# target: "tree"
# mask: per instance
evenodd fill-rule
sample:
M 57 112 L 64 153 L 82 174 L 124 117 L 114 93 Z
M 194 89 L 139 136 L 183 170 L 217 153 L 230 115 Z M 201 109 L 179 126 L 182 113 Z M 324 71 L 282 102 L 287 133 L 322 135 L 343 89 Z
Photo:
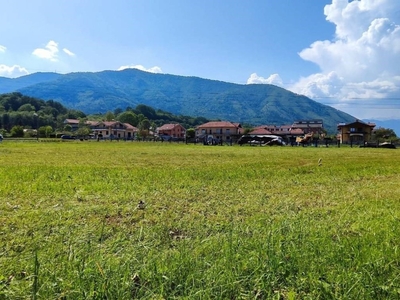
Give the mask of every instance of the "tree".
M 21 105 L 18 110 L 19 111 L 23 111 L 32 112 L 32 111 L 34 112 L 35 111 L 35 107 L 32 105 L 28 103 Z
M 135 110 L 136 110 L 138 114 L 143 114 L 146 118 L 151 119 L 155 119 L 156 115 L 157 115 L 154 109 L 154 108 L 151 107 L 146 105 L 140 104 L 138 105 L 137 105 Z
M 81 137 L 83 137 L 88 136 L 91 132 L 90 128 L 89 128 L 86 126 L 78 128 L 78 130 L 76 132 L 77 135 Z
M 137 116 L 138 120 L 138 125 L 145 119 L 147 118 L 142 114 L 138 114 Z
M 71 132 L 72 130 L 72 126 L 70 124 L 66 124 L 63 129 L 65 130 L 63 131 Z
M 194 128 L 190 128 L 186 130 L 186 137 L 190 139 L 195 137 L 195 130 Z
M 10 117 L 8 113 L 4 113 L 2 116 L 2 124 L 4 129 L 9 130 L 10 126 Z
M 149 129 L 151 125 L 150 121 L 146 118 L 142 120 L 139 125 L 139 133 L 141 137 L 145 139 L 149 134 Z
M 23 126 L 15 125 L 17 126 L 13 126 L 10 132 L 11 136 L 14 137 L 23 137 L 24 135 L 24 130 Z
M 111 121 L 115 119 L 115 115 L 110 111 L 108 111 L 105 115 L 105 120 L 107 121 Z
M 50 126 L 42 126 L 40 127 L 39 128 L 39 136 L 48 138 L 53 131 L 53 128 Z
M 117 116 L 123 112 L 124 111 L 120 108 L 116 108 L 114 111 L 114 115 Z
M 151 125 L 150 121 L 146 118 L 144 119 L 140 122 L 139 127 L 142 130 L 149 130 L 151 126 Z
M 397 139 L 397 136 L 393 129 L 378 127 L 380 128 L 375 129 L 373 132 L 372 138 L 375 140 L 386 140 Z
M 117 120 L 123 123 L 128 123 L 132 125 L 133 126 L 138 126 L 138 118 L 136 114 L 131 111 L 125 111 L 127 112 L 122 112 L 122 113 L 118 115 Z

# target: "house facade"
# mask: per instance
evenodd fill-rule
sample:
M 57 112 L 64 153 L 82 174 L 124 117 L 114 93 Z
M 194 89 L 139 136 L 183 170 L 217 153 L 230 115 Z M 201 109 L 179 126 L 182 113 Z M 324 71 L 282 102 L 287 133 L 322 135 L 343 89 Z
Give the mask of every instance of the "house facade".
M 234 123 L 226 121 L 215 121 L 213 122 L 209 122 L 196 127 L 195 133 L 197 138 L 201 138 L 211 136 L 214 138 L 224 141 L 230 141 L 239 138 L 239 136 L 243 134 L 244 131 L 240 123 Z
M 157 128 L 157 133 L 159 136 L 164 135 L 171 136 L 169 137 L 183 138 L 185 137 L 185 135 L 186 130 L 182 125 L 178 124 L 165 124 L 160 127 Z
M 354 144 L 352 143 L 361 144 L 370 141 L 373 129 L 375 128 L 376 124 L 372 123 L 366 123 L 359 120 L 354 121 L 356 122 L 348 123 L 341 123 L 337 125 L 338 131 L 338 137 L 341 143 L 347 143 Z
M 306 134 L 313 132 L 315 134 L 320 134 L 324 132 L 323 124 L 323 120 L 319 119 L 314 119 L 316 120 L 299 120 L 294 122 L 291 126 L 291 130 L 296 129 L 300 129 Z
M 139 130 L 135 127 L 127 123 L 122 123 L 118 121 L 101 121 L 90 125 L 90 127 L 95 137 L 95 138 L 99 138 L 122 139 L 134 139 L 137 134 Z
M 253 129 L 256 130 L 257 130 L 261 128 L 266 130 L 270 132 L 270 134 L 279 135 L 283 136 L 289 134 L 291 129 L 291 125 L 263 125 L 255 128 Z
M 117 121 L 85 121 L 85 125 L 89 127 L 93 134 L 95 138 L 118 139 L 134 139 L 137 134 L 139 130 L 135 127 L 128 123 L 124 123 Z M 79 127 L 79 120 L 75 119 L 66 119 L 64 122 L 65 125 L 71 125 L 72 131 L 76 131 Z
M 69 125 L 71 127 L 71 131 L 76 131 L 79 127 L 79 122 L 81 122 L 77 119 L 65 119 L 63 123 L 64 123 L 64 126 Z

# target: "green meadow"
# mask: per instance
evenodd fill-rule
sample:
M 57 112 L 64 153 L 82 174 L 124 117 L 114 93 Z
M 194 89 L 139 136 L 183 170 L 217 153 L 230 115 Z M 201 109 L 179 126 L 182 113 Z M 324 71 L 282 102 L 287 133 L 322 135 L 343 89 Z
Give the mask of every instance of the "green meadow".
M 0 146 L 0 299 L 400 299 L 400 150 L 363 148 L 211 146 L 145 142 L 2 142 Z

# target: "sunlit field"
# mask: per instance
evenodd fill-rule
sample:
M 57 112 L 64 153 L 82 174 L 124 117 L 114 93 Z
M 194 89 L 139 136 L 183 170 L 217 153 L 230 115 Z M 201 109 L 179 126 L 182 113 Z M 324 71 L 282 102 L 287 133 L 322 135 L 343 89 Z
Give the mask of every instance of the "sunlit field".
M 74 142 L 59 143 L 13 142 L 0 142 L 0 299 L 400 299 L 400 151 L 393 149 L 363 148 L 212 146 L 143 142 Z

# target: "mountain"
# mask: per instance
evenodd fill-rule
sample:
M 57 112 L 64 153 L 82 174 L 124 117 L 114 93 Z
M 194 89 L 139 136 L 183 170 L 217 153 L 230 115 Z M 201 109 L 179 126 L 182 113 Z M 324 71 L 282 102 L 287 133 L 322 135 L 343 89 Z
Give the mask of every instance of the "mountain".
M 45 81 L 26 86 L 26 77 L 24 84 L 16 89 L 23 94 L 46 100 L 51 99 L 57 101 L 70 108 L 81 110 L 88 114 L 95 113 L 101 113 L 118 108 L 132 107 L 139 104 L 143 104 L 177 114 L 192 116 L 201 116 L 211 119 L 218 119 L 255 125 L 268 124 L 289 124 L 296 120 L 307 119 L 323 119 L 325 127 L 331 132 L 336 132 L 337 123 L 354 121 L 355 118 L 345 113 L 302 96 L 272 85 L 244 85 L 192 77 L 150 73 L 134 69 L 127 69 L 122 71 L 107 71 L 92 73 L 88 72 L 72 73 L 56 76 L 52 79 L 50 73 Z
M 28 75 L 23 76 L 16 78 L 10 78 L 0 77 L 0 94 L 13 92 L 19 89 L 30 86 L 40 83 L 48 82 L 56 79 L 63 75 L 49 72 L 47 73 L 37 72 L 39 73 L 35 73 Z

